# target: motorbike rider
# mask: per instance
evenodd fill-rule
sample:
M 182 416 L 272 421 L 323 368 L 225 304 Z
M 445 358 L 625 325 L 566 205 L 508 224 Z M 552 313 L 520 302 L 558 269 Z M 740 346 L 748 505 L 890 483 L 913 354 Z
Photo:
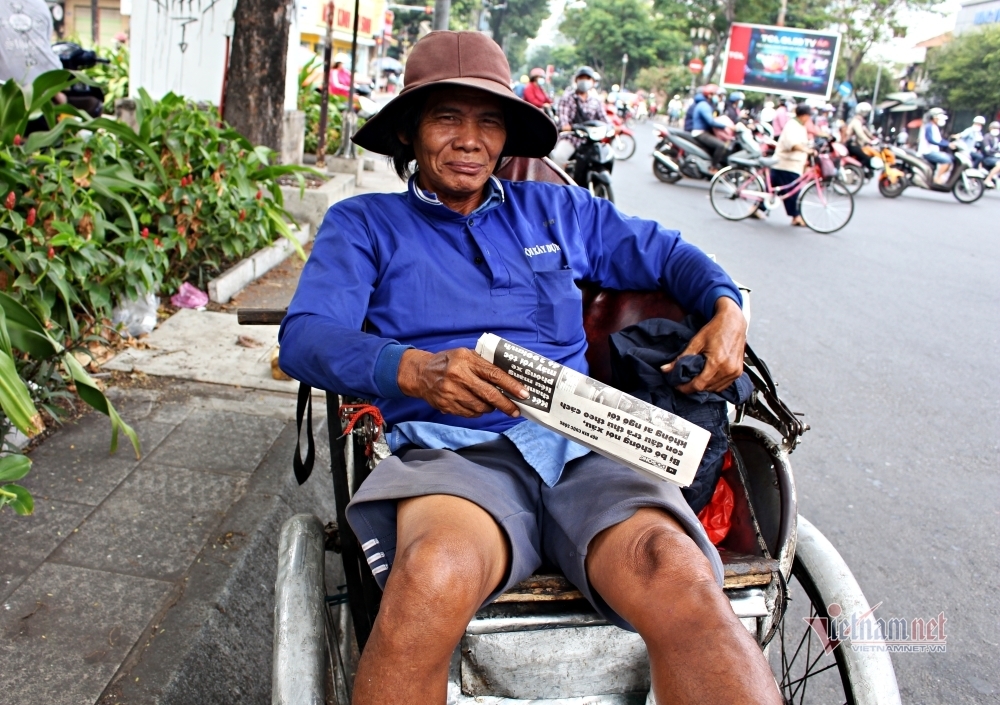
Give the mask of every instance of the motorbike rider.
M 990 123 L 988 131 L 983 135 L 982 151 L 984 156 L 982 166 L 990 170 L 984 184 L 989 188 L 997 188 L 996 177 L 1000 175 L 1000 122 L 994 121 Z
M 934 181 L 939 184 L 943 183 L 953 162 L 953 156 L 949 151 L 949 143 L 943 136 L 941 130 L 949 118 L 943 109 L 936 107 L 927 112 L 924 123 L 920 129 L 918 153 L 927 161 L 935 165 Z
M 740 122 L 743 104 L 745 99 L 745 94 L 739 91 L 735 91 L 729 95 L 724 113 L 734 124 Z
M 771 124 L 775 138 L 779 137 L 784 127 L 791 117 L 795 108 L 795 102 L 789 99 L 784 99 L 779 104 L 771 121 Z
M 682 102 L 679 94 L 675 94 L 667 104 L 667 110 L 669 122 L 672 125 L 677 125 L 680 121 L 684 111 Z
M 597 73 L 589 66 L 581 66 L 575 73 L 574 82 L 562 97 L 558 105 L 558 122 L 560 130 L 559 142 L 567 142 L 572 145 L 574 150 L 584 143 L 584 139 L 574 135 L 571 126 L 589 121 L 599 121 L 609 124 L 603 105 L 600 99 L 591 93 L 595 87 L 597 79 Z M 588 166 L 581 158 L 576 163 L 573 177 L 577 184 L 586 187 Z M 555 150 L 560 150 L 558 144 Z
M 710 130 L 717 129 L 725 129 L 731 126 L 717 119 L 712 108 L 712 99 L 719 91 L 719 87 L 715 84 L 706 84 L 696 97 L 692 117 L 692 123 L 690 132 L 697 142 L 703 146 L 712 156 L 712 174 L 722 166 L 726 154 L 727 143 L 714 135 Z
M 856 106 L 855 113 L 848 124 L 846 130 L 846 146 L 850 154 L 863 164 L 866 169 L 871 169 L 871 156 L 865 153 L 864 148 L 876 140 L 875 135 L 868 129 L 868 118 L 873 110 L 869 102 L 861 102 Z
M 529 74 L 529 83 L 525 88 L 523 98 L 534 106 L 544 110 L 552 105 L 552 100 L 543 87 L 545 82 L 545 71 L 541 68 L 533 68 Z
M 987 122 L 983 116 L 976 116 L 973 120 L 973 124 L 958 134 L 955 138 L 960 141 L 967 147 L 972 161 L 973 167 L 978 168 L 983 161 L 984 155 L 977 147 L 983 141 L 983 128 Z

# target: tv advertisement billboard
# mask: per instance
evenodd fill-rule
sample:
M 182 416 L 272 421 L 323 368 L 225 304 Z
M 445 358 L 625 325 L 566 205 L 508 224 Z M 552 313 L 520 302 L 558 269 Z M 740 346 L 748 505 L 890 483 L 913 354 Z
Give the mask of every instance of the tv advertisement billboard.
M 840 44 L 840 34 L 773 26 L 732 23 L 723 69 L 723 86 L 728 89 L 748 90 L 796 96 L 829 98 L 833 84 Z

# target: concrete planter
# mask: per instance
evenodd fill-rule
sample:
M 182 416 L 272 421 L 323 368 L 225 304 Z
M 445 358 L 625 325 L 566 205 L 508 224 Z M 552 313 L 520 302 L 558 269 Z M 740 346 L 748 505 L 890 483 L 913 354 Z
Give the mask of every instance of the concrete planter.
M 295 186 L 281 186 L 285 208 L 297 222 L 310 224 L 314 228 L 318 228 L 330 207 L 338 201 L 352 196 L 358 181 L 354 174 L 338 173 L 318 188 L 302 190 Z
M 274 244 L 241 261 L 215 279 L 209 282 L 208 291 L 210 300 L 217 303 L 226 303 L 246 286 L 279 264 L 296 250 L 294 246 L 287 238 L 279 238 Z M 302 226 L 294 226 L 293 235 L 303 247 L 312 238 L 312 226 L 307 223 Z

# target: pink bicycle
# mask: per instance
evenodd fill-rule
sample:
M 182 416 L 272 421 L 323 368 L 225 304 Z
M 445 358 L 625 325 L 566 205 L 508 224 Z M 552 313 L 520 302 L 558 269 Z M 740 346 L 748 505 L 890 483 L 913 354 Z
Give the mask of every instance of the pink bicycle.
M 816 158 L 811 156 L 809 165 L 798 179 L 785 186 L 772 186 L 770 178 L 770 166 L 777 160 L 760 158 L 746 161 L 745 165 L 727 167 L 719 171 L 712 180 L 710 187 L 710 200 L 715 211 L 726 220 L 738 221 L 751 216 L 767 202 L 772 206 L 780 199 L 797 198 L 802 219 L 809 228 L 816 232 L 826 234 L 838 231 L 850 221 L 854 208 L 854 199 L 849 190 L 838 181 L 824 178 Z

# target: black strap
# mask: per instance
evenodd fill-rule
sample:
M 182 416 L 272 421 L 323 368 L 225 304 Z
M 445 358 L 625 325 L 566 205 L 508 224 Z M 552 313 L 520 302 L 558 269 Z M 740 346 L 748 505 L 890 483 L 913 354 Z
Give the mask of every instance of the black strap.
M 300 383 L 298 391 L 296 413 L 297 440 L 293 464 L 294 473 L 299 485 L 304 484 L 311 474 L 315 459 L 315 448 L 312 427 L 312 414 L 311 387 L 304 383 Z M 306 458 L 302 459 L 300 449 L 303 414 L 306 418 Z

